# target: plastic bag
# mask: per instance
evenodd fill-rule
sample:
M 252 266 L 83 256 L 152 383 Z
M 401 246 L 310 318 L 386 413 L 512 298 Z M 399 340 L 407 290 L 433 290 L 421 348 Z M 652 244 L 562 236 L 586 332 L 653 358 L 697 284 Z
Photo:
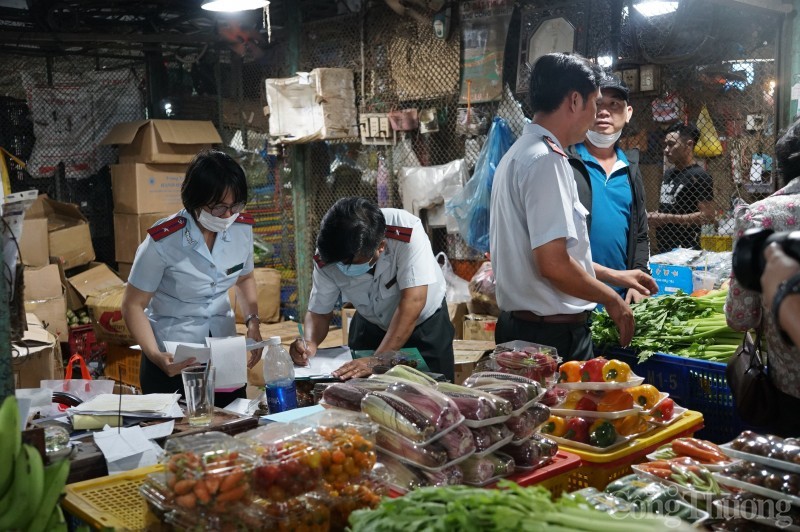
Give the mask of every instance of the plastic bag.
M 55 392 L 66 392 L 76 396 L 85 402 L 101 394 L 110 394 L 114 392 L 114 380 L 92 380 L 88 369 L 82 355 L 76 354 L 70 358 L 65 371 L 65 379 L 61 380 L 42 380 L 40 384 L 42 388 L 51 390 Z M 73 364 L 79 361 L 81 374 L 82 379 L 72 379 L 73 369 Z M 59 405 L 60 410 L 66 410 L 66 405 Z
M 694 155 L 700 157 L 715 157 L 723 154 L 723 148 L 707 107 L 703 105 L 696 124 L 697 127 L 700 132 L 700 136 L 694 148 Z
M 469 287 L 469 282 L 455 274 L 447 256 L 443 251 L 436 255 L 436 260 L 440 263 L 446 283 L 446 299 L 447 303 L 467 303 L 471 298 Z
M 499 316 L 500 312 L 496 298 L 496 284 L 491 262 L 487 261 L 480 266 L 478 270 L 473 276 L 469 283 L 470 301 L 467 303 L 471 313 Z
M 491 192 L 495 169 L 503 156 L 513 143 L 515 139 L 507 123 L 503 118 L 496 117 L 492 124 L 487 141 L 482 148 L 477 161 L 474 174 L 464 187 L 461 194 L 455 196 L 446 206 L 448 213 L 453 215 L 458 223 L 460 232 L 466 243 L 477 250 L 483 252 L 489 252 L 489 228 Z
M 448 187 L 462 185 L 468 177 L 466 166 L 463 159 L 457 159 L 443 165 L 431 166 L 403 166 L 398 175 L 399 189 L 402 199 L 404 209 L 418 216 L 421 209 L 426 209 L 444 202 L 443 194 Z

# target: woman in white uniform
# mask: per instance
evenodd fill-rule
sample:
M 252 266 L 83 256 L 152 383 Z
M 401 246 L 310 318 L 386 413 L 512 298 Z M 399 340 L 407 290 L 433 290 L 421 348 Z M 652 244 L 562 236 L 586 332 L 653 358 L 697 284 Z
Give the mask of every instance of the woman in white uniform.
M 181 370 L 195 363 L 193 359 L 177 363 L 165 349 L 164 341 L 204 343 L 206 336 L 223 337 L 236 335 L 234 315 L 228 297 L 228 288 L 236 286 L 247 326 L 247 337 L 260 341 L 256 284 L 253 275 L 253 218 L 241 212 L 247 203 L 247 182 L 241 166 L 228 155 L 218 150 L 199 153 L 188 167 L 181 191 L 184 208 L 172 216 L 155 224 L 137 250 L 122 303 L 122 313 L 128 327 L 142 349 L 140 384 L 144 393 L 170 393 L 183 390 Z M 237 397 L 245 397 L 243 387 L 237 390 L 217 390 L 215 404 L 225 406 Z M 258 361 L 260 350 L 250 354 L 248 364 L 251 368 Z

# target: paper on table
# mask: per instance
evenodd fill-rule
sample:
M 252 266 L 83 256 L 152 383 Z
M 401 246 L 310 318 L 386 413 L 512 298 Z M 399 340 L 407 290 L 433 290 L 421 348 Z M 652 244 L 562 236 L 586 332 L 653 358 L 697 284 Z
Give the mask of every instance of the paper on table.
M 102 452 L 108 464 L 109 475 L 137 468 L 157 464 L 160 450 L 153 442 L 149 441 L 145 433 L 140 426 L 119 429 L 115 428 L 109 428 L 94 434 L 95 443 Z
M 206 363 L 210 360 L 211 352 L 210 348 L 203 344 L 181 342 L 165 341 L 164 344 L 166 350 L 174 355 L 173 360 L 174 363 L 179 363 L 194 357 L 197 363 Z
M 216 377 L 215 388 L 237 388 L 247 384 L 247 366 L 246 343 L 244 335 L 224 338 L 205 338 L 211 352 L 211 362 L 216 368 Z
M 172 434 L 175 423 L 174 419 L 166 422 L 141 427 L 144 434 L 147 439 L 153 440 L 166 437 Z
M 178 394 L 117 395 L 113 394 L 101 394 L 75 407 L 71 410 L 85 413 L 89 412 L 104 413 L 115 412 L 119 410 L 126 413 L 140 413 L 144 412 L 155 413 L 166 413 L 170 412 L 173 405 L 177 403 L 179 396 Z
M 314 377 L 329 376 L 334 371 L 338 369 L 345 363 L 353 360 L 352 354 L 348 346 L 339 346 L 328 348 L 318 349 L 314 357 L 310 358 L 308 366 L 294 366 L 295 377 Z

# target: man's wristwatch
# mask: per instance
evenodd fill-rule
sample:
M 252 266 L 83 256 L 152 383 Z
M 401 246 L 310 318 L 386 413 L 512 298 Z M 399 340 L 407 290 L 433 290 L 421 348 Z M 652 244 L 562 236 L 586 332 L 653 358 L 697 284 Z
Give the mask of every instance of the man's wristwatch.
M 249 314 L 245 319 L 244 323 L 246 327 L 249 327 L 249 324 L 251 320 L 257 320 L 260 325 L 261 321 L 260 318 L 258 314 Z
M 772 307 L 771 311 L 777 328 L 780 332 L 784 342 L 791 345 L 793 342 L 788 337 L 781 327 L 779 317 L 779 313 L 780 307 L 786 296 L 791 295 L 800 294 L 800 273 L 799 273 L 780 283 L 773 298 Z

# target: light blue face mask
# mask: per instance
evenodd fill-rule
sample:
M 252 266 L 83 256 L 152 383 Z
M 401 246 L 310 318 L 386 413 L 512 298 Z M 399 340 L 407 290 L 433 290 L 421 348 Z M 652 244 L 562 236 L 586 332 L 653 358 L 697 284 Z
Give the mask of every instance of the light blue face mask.
M 341 272 L 348 276 L 352 277 L 356 277 L 367 273 L 373 266 L 369 262 L 361 264 L 353 264 L 347 265 L 337 261 L 336 265 Z

